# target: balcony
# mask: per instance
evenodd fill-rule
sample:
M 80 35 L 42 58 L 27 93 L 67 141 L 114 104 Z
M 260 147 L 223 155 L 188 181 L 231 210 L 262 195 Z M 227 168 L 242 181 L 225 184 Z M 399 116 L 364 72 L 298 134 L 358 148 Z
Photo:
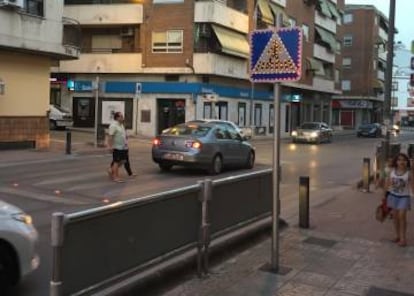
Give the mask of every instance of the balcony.
M 385 79 L 385 71 L 379 69 L 378 71 L 377 69 L 377 78 L 380 80 L 384 81 Z
M 314 44 L 313 50 L 314 54 L 314 57 L 327 62 L 331 63 L 335 63 L 335 55 L 334 53 L 327 50 L 327 48 L 322 46 L 318 44 Z
M 380 27 L 379 26 L 379 30 L 378 32 L 379 36 L 382 40 L 387 41 L 388 39 L 388 34 L 385 30 Z
M 237 31 L 243 33 L 248 33 L 249 29 L 249 22 L 248 15 L 235 10 L 228 7 L 222 4 L 215 2 L 209 2 L 204 1 L 200 2 L 195 2 L 195 10 L 194 21 L 200 23 L 214 23 Z
M 249 79 L 247 71 L 248 67 L 248 62 L 237 58 L 227 57 L 211 53 L 198 53 L 193 55 L 193 65 L 195 73 L 200 74 L 207 74 L 223 76 L 242 79 Z
M 85 53 L 80 55 L 80 59 L 73 61 L 62 61 L 56 72 L 73 73 L 138 73 L 143 71 L 142 66 L 142 55 L 139 53 Z
M 336 34 L 336 31 L 337 25 L 335 21 L 326 17 L 321 15 L 316 9 L 315 11 L 315 24 L 335 34 Z
M 78 42 L 69 47 L 63 44 L 64 40 L 64 22 L 59 6 L 52 3 L 53 4 L 47 6 L 44 17 L 40 17 L 35 15 L 23 15 L 16 11 L 10 10 L 0 10 L 0 47 L 20 50 L 32 53 L 38 53 L 58 59 L 73 59 L 78 57 L 79 51 Z
M 122 25 L 139 24 L 143 23 L 143 9 L 142 4 L 108 4 L 110 5 L 99 4 L 95 5 L 91 4 L 92 5 L 66 5 L 64 8 L 64 16 L 72 19 L 76 19 L 81 25 Z
M 318 77 L 314 77 L 313 80 L 313 88 L 319 91 L 326 92 L 336 92 L 335 87 L 335 82 L 332 80 L 330 80 Z

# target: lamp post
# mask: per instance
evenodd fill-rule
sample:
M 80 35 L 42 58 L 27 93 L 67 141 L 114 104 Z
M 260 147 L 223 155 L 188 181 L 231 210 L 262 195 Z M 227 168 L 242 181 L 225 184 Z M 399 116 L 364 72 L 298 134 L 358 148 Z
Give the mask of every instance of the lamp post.
M 389 26 L 387 48 L 387 57 L 385 77 L 384 107 L 384 123 L 386 127 L 386 134 L 384 143 L 383 160 L 384 165 L 389 155 L 390 134 L 391 116 L 392 77 L 394 50 L 394 42 L 395 20 L 395 6 L 396 0 L 390 0 L 389 15 Z

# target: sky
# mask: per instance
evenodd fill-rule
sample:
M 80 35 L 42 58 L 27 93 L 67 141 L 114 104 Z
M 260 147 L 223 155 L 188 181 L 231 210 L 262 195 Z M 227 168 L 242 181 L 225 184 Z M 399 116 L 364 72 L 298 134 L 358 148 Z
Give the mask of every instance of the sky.
M 412 24 L 412 20 L 413 16 L 412 9 L 414 3 L 413 0 L 395 0 L 396 4 L 395 22 L 395 26 L 398 30 L 399 33 L 394 36 L 395 42 L 401 41 L 407 48 L 411 48 L 411 41 L 414 40 L 414 27 Z M 345 0 L 345 4 L 368 4 L 373 5 L 379 10 L 388 18 L 389 16 L 389 10 L 390 0 Z

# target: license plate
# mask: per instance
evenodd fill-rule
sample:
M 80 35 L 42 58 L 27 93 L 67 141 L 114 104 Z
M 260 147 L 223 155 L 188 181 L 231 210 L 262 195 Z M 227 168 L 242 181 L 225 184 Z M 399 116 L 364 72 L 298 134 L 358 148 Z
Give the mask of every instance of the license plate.
M 183 155 L 175 153 L 165 153 L 163 156 L 164 159 L 175 160 L 183 160 Z

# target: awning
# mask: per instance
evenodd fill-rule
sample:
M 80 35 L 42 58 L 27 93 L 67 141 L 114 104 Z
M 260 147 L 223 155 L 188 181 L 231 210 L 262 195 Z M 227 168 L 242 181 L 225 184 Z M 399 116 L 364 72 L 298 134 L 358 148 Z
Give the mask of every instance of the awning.
M 316 59 L 312 58 L 307 58 L 307 70 L 314 71 L 315 74 L 318 75 L 324 76 L 325 74 L 324 68 L 322 62 Z
M 323 42 L 327 43 L 332 51 L 336 51 L 337 47 L 336 43 L 337 43 L 335 36 L 331 33 L 323 29 L 319 28 L 315 26 L 315 29 L 321 38 Z
M 260 10 L 262 18 L 262 22 L 263 21 L 270 24 L 274 24 L 274 18 L 270 9 L 269 4 L 266 0 L 259 0 L 258 2 L 258 6 Z
M 321 13 L 327 17 L 330 18 L 332 17 L 332 14 L 328 4 L 329 1 L 325 0 L 319 0 L 319 6 L 321 10 Z
M 336 6 L 333 2 L 329 1 L 327 1 L 328 6 L 331 13 L 336 19 L 341 19 L 341 16 Z
M 384 82 L 378 79 L 373 79 L 372 84 L 374 89 L 384 89 Z
M 283 23 L 284 26 L 290 26 L 289 19 L 289 17 L 285 12 L 283 8 L 271 2 L 269 4 L 271 9 L 273 12 L 275 16 L 282 15 Z
M 222 52 L 241 57 L 245 58 L 249 57 L 250 48 L 248 42 L 246 38 L 243 34 L 224 28 L 215 25 L 211 25 L 222 47 Z

